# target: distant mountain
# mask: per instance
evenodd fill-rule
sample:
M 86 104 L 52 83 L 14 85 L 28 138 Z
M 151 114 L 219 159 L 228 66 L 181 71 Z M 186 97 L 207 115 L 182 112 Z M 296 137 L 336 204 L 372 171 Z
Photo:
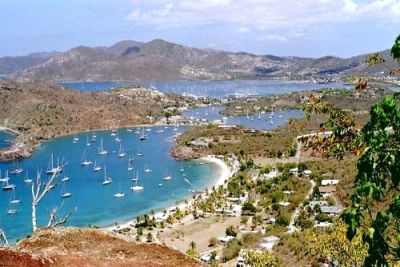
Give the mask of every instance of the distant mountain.
M 0 75 L 7 74 L 11 74 L 13 73 L 22 71 L 30 67 L 38 65 L 43 63 L 47 61 L 51 58 L 58 54 L 60 52 L 38 52 L 40 53 L 35 53 L 24 56 L 9 57 L 0 57 Z
M 341 74 L 346 75 L 357 73 L 378 73 L 383 70 L 379 68 L 370 68 L 364 63 L 366 56 L 362 55 L 350 58 L 342 58 L 330 56 L 318 58 L 284 57 L 269 55 L 258 55 L 242 52 L 237 53 L 208 49 L 198 49 L 172 43 L 159 39 L 145 43 L 132 41 L 121 41 L 109 47 L 92 47 L 80 46 L 55 55 L 47 60 L 30 66 L 23 70 L 17 70 L 17 78 L 24 80 L 62 80 L 66 81 L 77 80 L 95 81 L 114 80 L 133 80 L 137 79 L 156 80 L 197 79 L 223 79 L 246 78 L 263 78 L 280 77 L 301 78 L 311 76 L 324 76 Z M 382 52 L 388 57 L 389 50 Z

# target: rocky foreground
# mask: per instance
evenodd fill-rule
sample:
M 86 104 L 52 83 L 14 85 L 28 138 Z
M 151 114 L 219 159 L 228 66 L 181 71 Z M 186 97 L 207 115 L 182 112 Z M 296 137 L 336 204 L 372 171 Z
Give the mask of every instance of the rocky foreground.
M 203 266 L 199 262 L 175 250 L 156 244 L 146 244 L 127 241 L 111 234 L 107 234 L 97 229 L 61 228 L 54 228 L 52 229 L 42 229 L 33 234 L 33 236 L 20 242 L 13 248 L 0 250 L 0 266 L 22 266 L 26 267 L 69 266 L 77 267 L 86 266 L 105 266 L 109 267 L 118 266 L 175 266 L 189 266 L 187 267 Z

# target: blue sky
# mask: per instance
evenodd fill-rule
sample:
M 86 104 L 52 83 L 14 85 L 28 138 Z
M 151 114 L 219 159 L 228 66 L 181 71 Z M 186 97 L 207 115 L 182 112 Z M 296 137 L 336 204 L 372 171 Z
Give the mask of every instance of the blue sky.
M 0 31 L 1 35 L 0 56 L 13 55 L 23 55 L 31 52 L 56 50 L 61 51 L 80 45 L 95 46 L 110 45 L 121 40 L 149 41 L 156 38 L 160 38 L 173 42 L 195 47 L 278 55 L 283 56 L 305 56 L 316 57 L 326 55 L 349 56 L 390 48 L 396 36 L 400 34 L 400 0 L 222 0 L 111 0 L 0 0 Z

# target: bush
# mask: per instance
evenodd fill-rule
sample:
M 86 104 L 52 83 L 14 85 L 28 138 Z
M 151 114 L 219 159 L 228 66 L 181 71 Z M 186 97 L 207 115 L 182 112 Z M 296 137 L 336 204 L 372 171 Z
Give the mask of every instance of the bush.
M 245 212 L 255 213 L 257 212 L 257 208 L 255 207 L 253 203 L 249 202 L 245 202 L 242 207 L 242 211 Z
M 226 247 L 223 250 L 223 254 L 222 261 L 225 262 L 237 257 L 239 254 L 241 248 L 240 244 L 236 241 L 235 241 L 228 243 Z
M 288 226 L 290 222 L 291 218 L 291 214 L 289 213 L 281 213 L 276 219 L 276 224 L 279 225 L 284 226 Z
M 232 225 L 231 225 L 227 227 L 226 230 L 226 235 L 236 237 L 237 235 L 237 229 Z
M 218 243 L 218 239 L 215 237 L 211 237 L 209 240 L 209 247 L 213 247 L 217 245 Z
M 153 241 L 153 237 L 151 232 L 150 231 L 147 235 L 146 241 L 148 242 L 152 242 Z

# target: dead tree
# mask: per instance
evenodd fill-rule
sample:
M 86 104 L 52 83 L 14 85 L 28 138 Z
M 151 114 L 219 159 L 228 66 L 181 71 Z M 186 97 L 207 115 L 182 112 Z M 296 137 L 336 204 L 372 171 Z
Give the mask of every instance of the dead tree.
M 52 209 L 51 210 L 49 214 L 49 220 L 47 226 L 48 227 L 55 227 L 66 223 L 71 215 L 72 215 L 72 212 L 67 213 L 67 214 L 64 218 L 57 220 L 57 213 L 59 209 L 60 208 L 56 207 Z
M 0 247 L 8 247 L 8 241 L 6 237 L 5 233 L 0 227 Z
M 38 171 L 36 181 L 32 183 L 32 228 L 34 233 L 37 229 L 37 216 L 36 218 L 37 206 L 38 204 L 41 200 L 49 191 L 53 185 L 53 183 L 58 174 L 57 172 L 54 172 L 46 183 L 42 184 L 41 174 L 42 173 Z

